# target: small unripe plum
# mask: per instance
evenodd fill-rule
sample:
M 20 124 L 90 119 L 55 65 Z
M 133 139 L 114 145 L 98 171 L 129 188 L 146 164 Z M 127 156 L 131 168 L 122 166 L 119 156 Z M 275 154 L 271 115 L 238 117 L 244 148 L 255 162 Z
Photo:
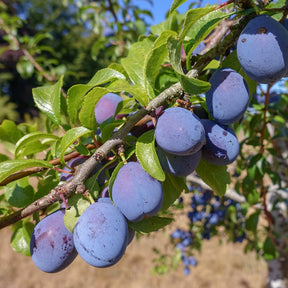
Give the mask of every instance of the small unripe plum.
M 140 163 L 136 162 L 129 162 L 121 167 L 115 179 L 112 189 L 112 198 L 115 206 L 119 208 L 126 218 L 130 221 L 136 222 L 140 221 L 146 217 L 150 217 L 156 215 L 161 208 L 163 201 L 163 192 L 161 183 L 157 180 L 149 175 L 142 167 Z
M 206 96 L 206 101 L 208 110 L 214 120 L 222 124 L 227 125 L 234 123 L 242 118 L 249 104 L 249 94 L 248 87 L 245 81 L 241 75 L 232 69 L 228 68 L 224 68 L 216 71 L 212 76 L 210 80 L 211 88 L 207 91 Z
M 96 121 L 99 125 L 100 124 L 107 120 L 115 115 L 118 104 L 123 100 L 119 95 L 112 93 L 108 93 L 103 96 L 100 99 L 96 105 L 94 112 L 95 114 Z
M 204 129 L 199 118 L 195 114 L 190 111 L 180 107 L 172 107 L 165 110 L 158 120 L 155 129 L 155 139 L 158 145 L 165 151 L 171 154 L 180 155 L 187 155 L 192 154 L 200 150 L 204 143 Z
M 251 19 L 242 32 L 237 42 L 237 55 L 241 66 L 246 74 L 253 80 L 260 83 L 271 84 L 279 80 L 287 74 L 288 70 L 288 32 L 285 27 L 268 15 L 264 14 Z
M 125 218 L 118 208 L 113 205 L 109 198 L 103 199 L 90 205 L 80 216 L 76 224 L 73 234 L 74 243 L 79 255 L 84 261 L 93 266 L 99 268 L 104 267 L 108 267 L 117 263 L 121 259 L 125 252 L 127 244 L 128 234 L 128 225 Z
M 237 137 L 233 131 L 229 126 L 220 125 L 214 121 L 206 119 L 201 120 L 201 121 L 205 129 L 206 142 L 202 149 L 202 158 L 208 162 L 212 164 L 221 166 L 222 165 L 227 165 L 233 162 L 237 157 L 239 153 L 239 143 Z
M 59 272 L 65 268 L 74 260 L 77 255 L 77 252 L 74 245 L 72 233 L 66 229 L 63 218 L 65 213 L 65 209 L 61 209 L 42 219 L 35 227 L 31 238 L 30 247 L 31 256 L 33 261 L 38 268 L 43 271 L 49 273 Z

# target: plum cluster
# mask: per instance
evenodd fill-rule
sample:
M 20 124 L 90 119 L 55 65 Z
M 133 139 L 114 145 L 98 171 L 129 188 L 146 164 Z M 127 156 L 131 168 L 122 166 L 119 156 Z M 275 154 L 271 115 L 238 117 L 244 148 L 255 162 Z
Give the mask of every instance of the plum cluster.
M 47 216 L 36 225 L 33 232 L 30 244 L 30 250 L 33 261 L 38 268 L 43 271 L 49 273 L 59 272 L 68 266 L 75 258 L 78 254 L 85 262 L 97 268 L 107 267 L 115 264 L 121 259 L 125 252 L 126 248 L 134 238 L 135 231 L 130 229 L 128 225 L 129 221 L 134 222 L 138 222 L 145 218 L 151 217 L 158 213 L 161 208 L 163 201 L 163 191 L 161 183 L 149 175 L 138 162 L 129 162 L 121 167 L 115 179 L 112 191 L 112 195 L 113 203 L 109 197 L 108 186 L 101 192 L 101 197 L 88 207 L 79 217 L 72 233 L 66 229 L 63 218 L 65 213 L 65 209 L 61 209 Z M 75 158 L 78 160 L 70 163 L 75 165 L 84 162 L 83 158 L 79 159 Z M 64 180 L 64 174 L 61 179 Z M 70 180 L 71 176 L 66 180 Z
M 115 179 L 112 189 L 112 198 L 114 205 L 110 199 L 107 190 L 103 191 L 102 196 L 98 201 L 91 205 L 82 213 L 77 222 L 73 233 L 73 237 L 76 249 L 81 258 L 89 264 L 95 267 L 107 267 L 115 264 L 121 259 L 125 252 L 127 246 L 132 240 L 135 232 L 128 227 L 128 222 L 138 222 L 145 218 L 151 217 L 158 213 L 161 208 L 163 201 L 163 192 L 161 183 L 149 175 L 138 162 L 129 162 L 121 167 Z
M 222 124 L 214 120 L 198 118 L 195 113 L 180 107 L 175 107 L 166 109 L 158 120 L 155 129 L 155 139 L 157 144 L 156 151 L 161 165 L 164 171 L 179 177 L 185 177 L 192 173 L 197 167 L 201 159 L 215 165 L 227 165 L 235 161 L 239 153 L 239 143 L 237 137 L 233 131 L 228 125 Z
M 195 192 L 192 196 L 190 206 L 191 210 L 186 214 L 190 220 L 190 229 L 187 231 L 178 228 L 170 234 L 172 241 L 181 254 L 181 259 L 184 267 L 183 271 L 185 275 L 189 275 L 191 266 L 196 266 L 197 261 L 191 252 L 191 248 L 199 248 L 202 239 L 209 240 L 211 236 L 217 234 L 217 226 L 222 226 L 226 228 L 228 232 L 234 230 L 233 235 L 229 235 L 231 241 L 236 242 L 241 242 L 247 237 L 244 231 L 245 223 L 245 217 L 242 211 L 241 204 L 225 197 L 221 198 L 214 195 L 211 191 L 202 189 L 198 187 L 190 187 L 190 190 Z M 233 225 L 233 229 L 229 229 L 231 225 Z

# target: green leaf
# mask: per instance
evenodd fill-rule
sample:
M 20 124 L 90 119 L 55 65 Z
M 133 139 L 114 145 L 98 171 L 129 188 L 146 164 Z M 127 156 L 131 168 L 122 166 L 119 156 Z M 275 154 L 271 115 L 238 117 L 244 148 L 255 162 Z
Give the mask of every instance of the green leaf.
M 59 172 L 53 169 L 51 169 L 40 179 L 39 180 L 34 198 L 35 198 L 34 201 L 46 195 L 59 184 Z
M 146 91 L 149 96 L 150 100 L 151 99 L 155 98 L 155 96 L 152 88 L 155 88 L 155 84 L 156 78 L 159 73 L 161 67 L 161 63 L 162 65 L 164 60 L 168 55 L 168 53 L 167 42 L 169 37 L 178 35 L 173 31 L 163 31 L 154 43 L 153 49 L 150 52 L 146 60 L 145 67 L 145 81 L 149 82 L 147 83 L 146 87 L 151 88 Z
M 246 219 L 245 224 L 245 228 L 250 231 L 256 232 L 259 218 L 259 213 L 257 212 L 252 214 Z
M 16 143 L 15 152 L 15 158 L 18 158 L 21 154 L 21 153 L 27 145 L 29 145 L 33 142 L 38 141 L 36 140 L 42 139 L 42 143 L 45 142 L 47 143 L 47 140 L 50 144 L 50 142 L 54 142 L 58 140 L 59 138 L 58 136 L 51 134 L 44 133 L 40 132 L 34 132 L 24 136 Z
M 185 179 L 183 178 L 177 177 L 171 174 L 167 173 L 166 174 L 165 180 L 162 184 L 163 189 L 164 193 L 164 198 L 163 203 L 161 209 L 163 211 L 167 210 L 179 197 L 183 192 L 188 192 L 188 189 L 185 183 Z
M 109 68 L 119 72 L 124 75 L 127 80 L 129 77 L 123 66 L 117 63 L 112 63 L 107 67 Z
M 6 161 L 10 159 L 7 155 L 0 153 L 0 162 L 2 162 Z
M 66 131 L 66 132 L 64 136 L 63 136 L 61 140 L 60 147 L 61 152 L 60 155 L 60 159 L 61 163 L 65 165 L 65 163 L 64 156 L 66 151 L 69 147 L 71 145 L 82 136 L 85 136 L 91 133 L 91 130 L 88 129 L 84 127 L 76 127 Z
M 171 218 L 164 217 L 154 216 L 155 217 L 147 218 L 139 222 L 130 222 L 128 223 L 129 227 L 137 232 L 142 233 L 148 233 L 156 231 L 163 228 L 168 225 L 174 220 Z
M 137 140 L 136 145 L 136 155 L 144 170 L 148 173 L 154 178 L 160 181 L 164 181 L 165 179 L 165 174 L 163 171 L 158 158 L 155 148 L 155 144 L 154 131 L 150 130 L 141 135 Z
M 179 37 L 181 41 L 182 42 L 188 33 L 189 32 L 190 37 L 196 33 L 193 34 L 193 32 L 197 26 L 197 31 L 200 30 L 198 27 L 203 27 L 202 30 L 208 28 L 208 25 L 204 27 L 205 21 L 203 20 L 205 17 L 206 21 L 209 21 L 212 17 L 209 13 L 213 12 L 215 5 L 211 6 L 212 5 L 207 5 L 209 6 L 199 8 L 191 9 L 187 11 L 185 15 L 183 27 Z M 222 16 L 225 12 L 220 11 Z
M 110 92 L 125 92 L 132 95 L 134 99 L 136 99 L 142 106 L 146 106 L 148 102 L 148 97 L 147 97 L 145 89 L 139 84 L 132 85 L 125 80 L 120 80 L 122 79 L 112 82 L 110 85 L 106 87 L 109 91 Z
M 150 84 L 145 80 L 145 65 L 149 52 L 152 50 L 155 37 L 150 36 L 142 39 L 142 41 L 137 42 L 130 47 L 129 52 L 127 57 L 122 59 L 121 64 L 125 69 L 129 76 L 129 77 L 134 84 L 140 84 L 144 88 L 146 92 L 151 90 Z M 147 106 L 148 102 L 148 98 L 145 103 Z
M 279 254 L 276 249 L 274 245 L 269 236 L 266 237 L 263 247 L 263 255 L 265 260 L 267 261 L 271 260 L 276 259 L 278 258 Z
M 73 232 L 75 226 L 81 214 L 90 206 L 90 202 L 86 199 L 80 194 L 73 194 L 68 200 L 69 209 L 65 211 L 64 219 L 64 223 L 67 229 L 71 232 Z
M 23 170 L 27 168 L 35 167 L 52 168 L 54 167 L 48 162 L 43 160 L 33 159 L 21 159 L 17 160 L 11 160 L 5 161 L 0 163 L 0 183 L 12 174 Z
M 159 35 L 164 31 L 170 30 L 173 31 L 177 32 L 178 30 L 178 26 L 176 13 L 173 13 L 162 22 L 158 24 L 154 25 L 150 27 L 151 31 L 154 35 Z
M 188 0 L 174 0 L 170 8 L 169 15 L 170 15 L 181 5 L 187 1 Z
M 67 93 L 68 99 L 67 98 L 68 104 L 68 112 L 70 119 L 71 124 L 76 124 L 78 112 L 80 108 L 82 105 L 84 97 L 94 86 L 85 85 L 83 84 L 78 84 L 80 85 L 75 85 L 70 88 Z
M 190 94 L 197 94 L 204 93 L 210 89 L 210 83 L 197 79 L 189 77 L 183 73 L 182 67 L 181 64 L 181 53 L 182 43 L 179 39 L 172 37 L 171 36 L 168 40 L 168 48 L 170 61 L 172 66 L 175 70 L 177 76 L 181 84 L 181 85 L 186 92 Z
M 34 196 L 35 192 L 33 188 L 30 184 L 29 181 L 29 177 L 26 177 L 19 180 L 11 182 L 4 187 L 4 191 L 5 197 L 10 205 L 14 206 L 15 207 L 22 208 L 32 203 L 34 199 Z
M 29 61 L 23 60 L 23 57 L 21 57 L 18 61 L 16 65 L 17 72 L 20 74 L 23 79 L 27 79 L 31 77 L 32 76 L 34 72 L 34 68 L 33 64 Z
M 91 155 L 90 150 L 86 147 L 84 143 L 80 142 L 75 146 L 74 147 L 75 149 L 79 154 L 88 156 Z
M 105 68 L 96 72 L 96 73 L 92 78 L 87 84 L 88 85 L 98 86 L 105 83 L 110 82 L 114 80 L 119 79 L 126 80 L 126 78 L 123 74 L 116 70 L 109 68 Z
M 87 190 L 88 190 L 90 194 L 94 199 L 99 198 L 100 188 L 98 181 L 98 177 L 99 175 L 97 170 L 97 173 L 90 177 L 85 181 L 85 186 Z
M 105 124 L 103 128 L 102 127 L 102 123 L 100 126 L 102 134 L 102 140 L 104 144 L 112 135 L 115 129 L 116 128 L 120 126 L 120 125 L 124 123 L 124 121 L 122 120 L 116 120 L 111 123 Z M 103 124 L 105 122 L 104 120 Z
M 24 134 L 17 126 L 14 121 L 8 120 L 4 120 L 1 125 L 0 128 L 0 139 L 2 143 L 8 142 L 9 143 L 15 145 L 17 142 Z
M 104 88 L 97 87 L 89 91 L 85 97 L 79 114 L 79 118 L 82 125 L 87 128 L 92 129 L 96 120 L 95 119 L 95 115 L 94 113 L 95 107 L 97 103 L 101 97 L 109 92 L 108 90 Z
M 252 189 L 248 191 L 246 191 L 245 195 L 247 200 L 249 204 L 254 205 L 258 203 L 260 198 L 259 191 L 258 193 L 257 189 Z
M 23 221 L 16 229 L 13 234 L 11 238 L 11 243 L 10 243 L 13 250 L 26 256 L 30 256 L 30 240 L 33 232 L 34 226 L 31 222 L 27 222 Z
M 199 94 L 207 92 L 210 88 L 211 86 L 209 82 L 204 81 L 197 79 L 188 77 L 185 75 L 178 74 L 178 78 L 180 82 L 182 87 L 187 93 L 192 94 Z
M 142 39 L 142 41 L 137 42 L 132 45 L 129 50 L 128 56 L 127 57 L 122 59 L 121 63 L 123 67 L 124 67 L 128 74 L 130 79 L 132 80 L 134 84 L 140 84 L 144 87 L 144 65 L 146 57 L 153 47 L 153 45 L 155 38 L 149 37 L 147 37 Z
M 24 156 L 31 156 L 28 158 L 30 158 L 36 154 L 45 150 L 49 149 L 51 147 L 47 144 L 43 144 L 39 141 L 33 141 L 35 142 L 31 142 L 28 146 L 27 144 L 21 151 L 21 155 L 20 153 L 17 157 L 18 159 L 22 158 L 23 160 Z
M 227 171 L 227 167 L 225 166 L 217 166 L 209 163 L 202 159 L 201 160 L 196 170 L 197 173 L 204 182 L 211 187 L 212 190 L 219 196 L 223 196 L 225 193 L 229 184 L 230 184 L 230 176 L 228 172 Z
M 61 100 L 61 88 L 63 84 L 63 76 L 61 76 L 57 83 L 53 85 L 34 88 L 32 90 L 33 98 L 35 103 L 38 108 L 52 120 L 55 124 L 60 125 L 61 123 L 61 106 L 60 108 Z
M 181 34 L 181 39 L 184 39 L 186 36 L 189 40 L 189 44 L 186 48 L 190 51 L 187 54 L 187 60 L 186 62 L 188 70 L 191 68 L 191 64 L 189 60 L 191 55 L 193 51 L 202 40 L 206 38 L 213 29 L 223 20 L 235 14 L 235 11 L 229 13 L 225 12 L 220 9 L 214 10 L 215 6 L 208 6 L 205 8 L 194 9 L 187 12 L 185 22 L 184 27 Z M 200 11 L 201 16 L 199 19 L 198 16 L 195 22 L 195 11 L 197 14 L 197 9 L 199 13 Z M 229 4 L 226 8 L 231 7 Z
M 112 188 L 117 175 L 120 169 L 124 164 L 123 162 L 120 162 L 115 168 L 113 171 L 109 180 L 109 188 L 108 186 L 109 195 L 110 199 L 113 199 L 112 194 Z

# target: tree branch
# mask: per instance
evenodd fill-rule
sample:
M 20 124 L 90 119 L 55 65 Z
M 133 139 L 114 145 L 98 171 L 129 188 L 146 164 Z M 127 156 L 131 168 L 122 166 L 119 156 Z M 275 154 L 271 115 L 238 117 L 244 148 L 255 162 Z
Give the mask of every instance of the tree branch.
M 45 171 L 49 168 L 37 167 L 33 167 L 12 174 L 6 178 L 1 182 L 0 183 L 0 187 L 3 186 L 4 186 L 16 180 L 18 180 L 31 175 L 41 172 Z M 78 153 L 80 152 L 74 151 L 64 156 L 64 158 L 65 162 L 66 162 L 82 154 Z M 56 159 L 51 160 L 48 162 L 54 166 L 61 165 L 60 158 L 56 158 Z M 92 150 L 96 148 L 97 147 L 93 144 L 89 144 L 85 146 L 88 150 Z
M 174 101 L 178 98 L 182 98 L 184 94 L 184 91 L 179 81 L 178 82 L 165 90 L 149 103 L 146 108 L 142 108 L 134 114 L 128 117 L 127 121 L 112 137 L 96 150 L 94 154 L 79 167 L 75 176 L 68 182 L 60 185 L 55 188 L 47 195 L 39 199 L 25 208 L 10 215 L 0 218 L 0 229 L 12 224 L 38 211 L 47 207 L 56 201 L 60 201 L 63 196 L 66 198 L 70 196 L 73 192 L 84 193 L 85 189 L 83 187 L 84 182 L 95 167 L 111 150 L 124 143 L 125 138 L 130 131 L 143 117 L 152 112 L 158 107 L 165 104 L 167 102 Z M 195 62 L 193 69 L 188 72 L 186 76 L 193 78 L 197 78 L 200 73 L 212 59 L 226 51 L 228 48 L 232 46 L 241 32 L 245 23 L 250 19 L 249 15 L 242 18 L 242 25 L 238 25 L 218 46 L 212 49 L 205 54 L 199 57 L 199 61 Z

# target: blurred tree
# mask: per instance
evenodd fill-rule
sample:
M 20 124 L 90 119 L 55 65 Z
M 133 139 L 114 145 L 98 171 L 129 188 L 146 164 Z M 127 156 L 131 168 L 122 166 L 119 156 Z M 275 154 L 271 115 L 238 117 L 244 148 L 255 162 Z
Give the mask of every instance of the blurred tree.
M 130 45 L 137 40 L 139 35 L 145 33 L 147 26 L 143 16 L 153 17 L 150 11 L 142 10 L 130 0 L 121 1 L 113 0 L 100 1 L 56 0 L 41 1 L 33 0 L 28 1 L 22 0 L 14 0 L 10 1 L 0 1 L 0 95 L 8 95 L 11 101 L 16 102 L 22 119 L 27 111 L 33 116 L 37 115 L 32 98 L 31 89 L 40 84 L 57 81 L 61 75 L 65 74 L 65 85 L 64 89 L 76 83 L 86 83 L 95 72 L 113 62 L 118 62 L 120 58 L 126 55 Z

